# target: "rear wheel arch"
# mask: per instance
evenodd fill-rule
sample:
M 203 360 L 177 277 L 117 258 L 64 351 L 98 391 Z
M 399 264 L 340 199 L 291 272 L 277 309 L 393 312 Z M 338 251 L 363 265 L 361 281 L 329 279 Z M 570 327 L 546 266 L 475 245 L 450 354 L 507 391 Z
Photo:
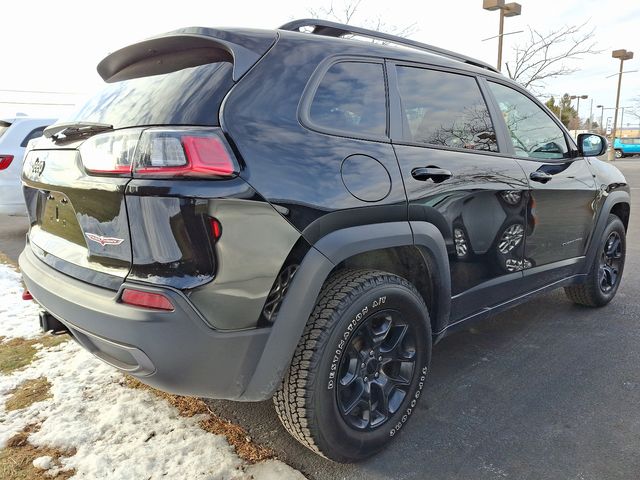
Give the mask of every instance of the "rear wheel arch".
M 391 222 L 351 227 L 336 231 L 324 237 L 317 242 L 316 247 L 336 265 L 332 273 L 343 267 L 385 270 L 405 278 L 415 286 L 422 296 L 430 312 L 433 332 L 441 331 L 448 321 L 450 312 L 451 283 L 447 252 L 444 237 L 436 226 L 427 222 Z M 399 260 L 401 264 L 391 264 L 393 259 Z M 420 275 L 427 275 L 422 280 Z
M 422 297 L 430 314 L 432 331 L 436 331 L 435 319 L 440 305 L 435 301 L 434 294 L 437 283 L 435 277 L 437 268 L 433 264 L 427 253 L 412 245 L 405 245 L 367 251 L 348 257 L 338 264 L 329 274 L 332 275 L 343 270 L 352 270 L 357 269 L 382 271 L 394 274 L 407 280 L 416 288 Z
M 446 248 L 441 232 L 434 226 L 426 223 L 420 226 L 405 221 L 356 226 L 337 230 L 323 237 L 313 245 L 302 261 L 285 296 L 256 370 L 240 400 L 263 400 L 273 395 L 287 370 L 304 329 L 324 284 L 331 275 L 347 265 L 380 269 L 371 258 L 389 262 L 393 258 L 401 259 L 404 265 L 396 267 L 390 272 L 403 277 L 409 273 L 412 261 L 420 261 L 413 275 L 413 279 L 420 272 L 429 272 L 430 284 L 415 285 L 421 295 L 431 296 L 425 304 L 436 306 L 430 315 L 434 333 L 442 330 L 448 321 L 450 309 L 450 278 Z

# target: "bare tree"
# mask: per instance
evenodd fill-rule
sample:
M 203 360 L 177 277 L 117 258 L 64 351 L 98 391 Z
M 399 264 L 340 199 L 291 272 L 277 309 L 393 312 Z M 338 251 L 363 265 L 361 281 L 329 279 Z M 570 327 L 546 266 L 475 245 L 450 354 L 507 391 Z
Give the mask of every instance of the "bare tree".
M 390 25 L 383 21 L 380 15 L 374 18 L 367 18 L 361 19 L 358 13 L 363 0 L 343 0 L 337 5 L 332 1 L 328 7 L 310 8 L 309 13 L 313 18 L 324 19 L 340 23 L 357 25 L 374 30 L 381 31 L 401 37 L 408 37 L 418 31 L 417 22 L 402 26 Z
M 529 38 L 525 45 L 514 47 L 514 59 L 505 63 L 509 77 L 527 88 L 535 89 L 543 86 L 545 81 L 552 78 L 572 74 L 580 69 L 570 64 L 586 56 L 601 53 L 596 47 L 595 36 L 595 28 L 587 30 L 588 21 L 578 25 L 569 25 L 543 33 L 529 27 Z

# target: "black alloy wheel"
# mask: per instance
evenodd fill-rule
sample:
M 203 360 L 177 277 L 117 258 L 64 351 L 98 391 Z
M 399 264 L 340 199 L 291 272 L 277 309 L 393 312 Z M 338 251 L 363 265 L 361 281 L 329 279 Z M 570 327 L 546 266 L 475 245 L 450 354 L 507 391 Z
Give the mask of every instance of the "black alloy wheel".
M 605 243 L 601 253 L 599 271 L 599 284 L 602 292 L 607 293 L 611 292 L 617 285 L 623 259 L 622 242 L 620 235 L 617 231 L 612 231 Z
M 398 411 L 409 391 L 416 366 L 416 332 L 403 318 L 402 313 L 396 310 L 382 310 L 366 318 L 352 336 L 341 362 L 336 393 L 340 411 L 347 424 L 355 429 L 364 430 L 371 430 L 385 423 L 392 415 Z
M 597 245 L 597 250 L 593 256 L 590 270 L 581 283 L 565 287 L 565 292 L 569 299 L 575 303 L 586 306 L 599 307 L 606 305 L 614 298 L 620 285 L 625 263 L 626 251 L 626 232 L 624 224 L 617 215 L 609 214 L 606 226 Z

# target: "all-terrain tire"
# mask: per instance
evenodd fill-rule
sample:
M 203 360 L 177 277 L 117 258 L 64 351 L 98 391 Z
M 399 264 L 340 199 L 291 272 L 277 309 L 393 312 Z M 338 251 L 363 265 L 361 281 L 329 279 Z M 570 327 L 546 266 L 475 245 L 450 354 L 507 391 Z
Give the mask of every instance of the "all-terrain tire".
M 402 428 L 413 413 L 424 386 L 431 355 L 432 342 L 429 315 L 423 299 L 412 284 L 405 279 L 389 273 L 370 270 L 345 270 L 332 275 L 324 285 L 295 352 L 292 362 L 280 388 L 274 396 L 275 408 L 284 426 L 300 443 L 324 457 L 341 462 L 357 461 L 373 455 L 385 446 Z M 397 335 L 405 331 L 394 351 L 402 351 L 402 359 L 395 361 L 400 365 L 405 386 L 393 388 L 396 410 L 391 408 L 392 400 L 381 400 L 375 403 L 369 402 L 370 411 L 367 418 L 366 406 L 349 415 L 343 405 L 345 392 L 350 393 L 341 378 L 342 372 L 354 368 L 353 385 L 367 385 L 364 381 L 376 381 L 375 385 L 369 384 L 369 399 L 373 398 L 373 392 L 382 392 L 381 382 L 390 381 L 396 370 L 394 361 L 382 359 L 386 348 L 391 348 Z M 371 335 L 371 346 L 376 344 L 386 327 L 387 333 L 375 354 L 370 351 L 370 359 L 364 358 L 360 368 L 360 360 L 352 367 L 354 358 L 368 353 L 364 350 L 364 339 Z M 383 417 L 372 405 L 387 407 L 387 415 Z M 412 357 L 413 367 L 408 368 L 405 358 Z
M 598 240 L 598 249 L 588 275 L 584 283 L 563 288 L 567 296 L 573 303 L 591 307 L 600 307 L 609 303 L 614 297 L 620 284 L 624 268 L 626 249 L 626 240 L 624 224 L 616 215 L 610 214 L 607 220 L 607 224 L 602 235 Z M 618 257 L 615 263 L 616 281 L 613 285 L 603 288 L 603 275 L 605 275 L 607 250 L 611 245 L 611 239 L 619 239 L 619 248 L 616 253 Z

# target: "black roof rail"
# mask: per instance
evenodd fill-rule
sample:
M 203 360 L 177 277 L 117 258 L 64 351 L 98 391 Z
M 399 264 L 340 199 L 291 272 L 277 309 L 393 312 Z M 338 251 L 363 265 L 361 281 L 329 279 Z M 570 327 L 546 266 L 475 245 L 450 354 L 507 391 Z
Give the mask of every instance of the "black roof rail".
M 301 28 L 308 27 L 313 27 L 312 34 L 334 37 L 342 37 L 346 35 L 352 35 L 361 36 L 377 40 L 386 41 L 396 44 L 420 50 L 457 60 L 472 65 L 499 73 L 496 68 L 484 62 L 444 49 L 398 36 L 377 31 L 329 21 L 317 19 L 299 19 L 288 22 L 278 29 L 299 32 Z

